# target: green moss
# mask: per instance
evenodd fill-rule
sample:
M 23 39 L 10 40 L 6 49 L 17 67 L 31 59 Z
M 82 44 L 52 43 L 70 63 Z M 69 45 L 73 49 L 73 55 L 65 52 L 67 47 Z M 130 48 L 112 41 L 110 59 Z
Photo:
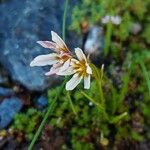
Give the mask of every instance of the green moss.
M 40 118 L 42 117 L 43 113 L 33 108 L 30 108 L 26 111 L 28 112 L 22 113 L 20 113 L 16 114 L 15 119 L 14 117 L 14 122 L 12 126 L 13 129 L 18 130 L 24 133 L 26 138 L 29 140 L 31 140 L 32 139 L 37 126 Z

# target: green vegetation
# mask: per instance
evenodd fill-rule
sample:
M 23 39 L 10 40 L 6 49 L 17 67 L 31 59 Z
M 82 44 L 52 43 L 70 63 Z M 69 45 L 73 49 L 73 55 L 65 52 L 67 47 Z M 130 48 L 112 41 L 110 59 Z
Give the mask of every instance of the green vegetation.
M 29 108 L 26 112 L 27 113 L 20 113 L 15 116 L 14 122 L 12 128 L 21 132 L 25 134 L 25 136 L 28 140 L 32 140 L 33 137 L 37 126 L 38 126 L 38 124 L 40 121 L 43 115 L 42 115 L 43 113 L 33 108 Z
M 150 28 L 149 30 L 150 23 L 150 19 L 148 11 L 148 6 L 149 8 L 150 4 L 149 0 L 125 0 L 127 1 L 120 0 L 122 1 L 114 0 L 93 0 L 95 1 L 87 0 L 82 0 L 81 4 L 78 5 L 74 7 L 72 17 L 72 23 L 70 27 L 70 29 L 77 31 L 79 33 L 81 32 L 81 28 L 80 30 L 81 24 L 85 22 L 84 21 L 88 22 L 89 26 L 95 24 L 96 24 L 104 26 L 105 31 L 106 30 L 104 55 L 108 55 L 107 54 L 111 55 L 111 53 L 115 51 L 115 53 L 122 50 L 127 43 L 128 41 L 129 45 L 126 49 L 131 51 L 133 48 L 132 46 L 136 46 L 136 50 L 138 48 L 137 47 L 143 51 L 143 49 L 146 45 L 145 44 L 149 44 L 150 42 Z M 120 16 L 122 20 L 120 25 L 114 25 L 108 24 L 102 25 L 101 21 L 102 17 L 107 16 L 105 15 L 109 15 Z M 139 36 L 134 36 L 131 32 L 132 28 L 136 28 L 134 26 L 135 23 L 139 23 L 141 25 L 142 31 L 137 35 Z M 116 42 L 117 39 L 117 44 Z M 136 43 L 139 42 L 138 44 Z M 108 47 L 110 46 L 111 48 Z M 143 42 L 144 39 L 144 43 Z
M 69 100 L 66 95 L 65 92 L 59 100 L 59 105 L 54 112 L 53 117 L 50 121 L 50 124 L 56 127 L 61 128 L 67 127 L 70 132 L 72 138 L 71 142 L 73 149 L 84 149 L 82 148 L 90 149 L 94 149 L 95 145 L 100 145 L 105 146 L 109 143 L 112 144 L 110 139 L 115 139 L 113 145 L 118 144 L 122 139 L 129 140 L 137 141 L 141 141 L 149 137 L 150 132 L 148 120 L 149 120 L 150 116 L 148 109 L 150 105 L 149 102 L 150 102 L 148 90 L 147 85 L 145 78 L 141 69 L 137 64 L 134 58 L 132 59 L 128 56 L 123 66 L 122 65 L 124 71 L 120 77 L 121 85 L 123 85 L 119 88 L 112 83 L 113 79 L 109 79 L 106 75 L 103 76 L 103 80 L 104 102 L 104 106 L 98 104 L 102 102 L 100 102 L 98 89 L 97 82 L 93 80 L 92 84 L 91 89 L 87 91 L 82 91 L 78 90 L 74 91 L 71 95 L 72 101 L 77 114 L 75 115 L 70 105 Z M 55 89 L 48 93 L 51 100 L 56 93 L 55 94 Z M 111 73 L 114 66 L 110 66 L 110 71 Z M 144 128 L 147 134 L 148 135 L 144 135 Z M 139 126 L 137 127 L 133 125 L 137 123 Z M 136 83 L 138 78 L 140 83 Z

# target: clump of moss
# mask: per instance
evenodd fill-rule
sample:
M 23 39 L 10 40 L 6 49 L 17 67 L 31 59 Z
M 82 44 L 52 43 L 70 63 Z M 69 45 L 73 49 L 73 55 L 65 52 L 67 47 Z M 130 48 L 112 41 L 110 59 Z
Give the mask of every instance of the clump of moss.
M 15 117 L 14 120 L 12 127 L 12 128 L 21 132 L 24 134 L 26 139 L 28 140 L 32 140 L 32 139 L 37 128 L 36 128 L 38 125 L 39 120 L 40 122 L 42 115 L 43 117 L 43 113 L 33 108 L 29 108 L 26 112 L 22 113 L 15 114 L 17 115 Z

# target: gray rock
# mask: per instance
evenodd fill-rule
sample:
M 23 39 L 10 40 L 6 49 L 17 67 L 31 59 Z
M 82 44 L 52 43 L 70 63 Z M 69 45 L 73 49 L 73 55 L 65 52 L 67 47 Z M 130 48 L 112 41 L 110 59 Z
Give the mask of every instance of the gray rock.
M 85 41 L 84 49 L 86 53 L 92 55 L 93 57 L 97 57 L 101 55 L 103 47 L 104 47 L 104 41 L 103 28 L 99 26 L 92 26 L 89 30 L 89 32 L 87 36 L 86 43 Z
M 6 127 L 7 127 L 14 117 L 14 115 L 18 112 L 19 112 L 23 105 L 22 101 L 18 98 L 14 97 L 10 98 L 8 98 L 3 100 L 3 101 L 0 105 L 0 129 L 2 129 Z
M 29 65 L 32 59 L 36 56 L 40 54 L 45 54 L 49 53 L 49 50 L 44 49 L 35 42 L 41 40 L 50 40 L 50 31 L 53 30 L 59 34 L 61 34 L 62 18 L 64 6 L 64 0 L 59 0 L 59 2 L 55 0 L 33 0 L 35 1 L 27 0 L 20 0 L 22 1 L 14 0 L 10 0 L 10 1 L 0 4 L 0 29 L 1 27 L 0 36 L 0 49 L 1 53 L 0 58 L 0 63 L 6 68 L 10 75 L 13 80 L 21 84 L 29 90 L 34 91 L 42 91 L 51 86 L 54 85 L 57 77 L 51 76 L 50 78 L 45 76 L 44 73 L 50 69 L 47 67 L 37 67 L 31 68 Z M 67 34 L 70 40 L 68 43 L 73 46 L 72 43 L 78 44 L 74 42 L 74 38 L 73 34 Z M 70 6 L 74 6 L 76 0 L 70 2 Z M 70 17 L 68 17 L 68 22 L 70 21 Z

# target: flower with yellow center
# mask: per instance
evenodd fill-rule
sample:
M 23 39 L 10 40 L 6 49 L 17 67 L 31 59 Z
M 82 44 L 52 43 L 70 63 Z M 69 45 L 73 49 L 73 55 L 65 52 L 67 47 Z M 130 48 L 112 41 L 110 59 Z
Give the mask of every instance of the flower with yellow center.
M 66 70 L 64 71 L 60 71 L 59 70 L 58 75 L 69 75 L 74 74 L 72 78 L 66 83 L 66 90 L 72 90 L 80 83 L 83 78 L 84 82 L 84 87 L 85 89 L 89 89 L 90 87 L 90 80 L 92 72 L 92 70 L 88 63 L 88 62 L 85 55 L 84 55 L 83 51 L 79 48 L 75 48 L 75 52 L 78 59 L 79 60 L 73 59 L 71 59 L 70 67 Z
M 50 70 L 50 71 L 45 74 L 46 75 L 57 74 L 57 72 L 66 70 L 69 67 L 71 58 L 70 52 L 68 48 L 62 39 L 53 31 L 51 31 L 52 39 L 52 41 L 38 41 L 37 43 L 46 48 L 53 50 L 55 53 L 48 54 L 44 55 L 40 55 L 33 59 L 33 60 L 30 64 L 30 66 L 40 66 L 53 65 Z

